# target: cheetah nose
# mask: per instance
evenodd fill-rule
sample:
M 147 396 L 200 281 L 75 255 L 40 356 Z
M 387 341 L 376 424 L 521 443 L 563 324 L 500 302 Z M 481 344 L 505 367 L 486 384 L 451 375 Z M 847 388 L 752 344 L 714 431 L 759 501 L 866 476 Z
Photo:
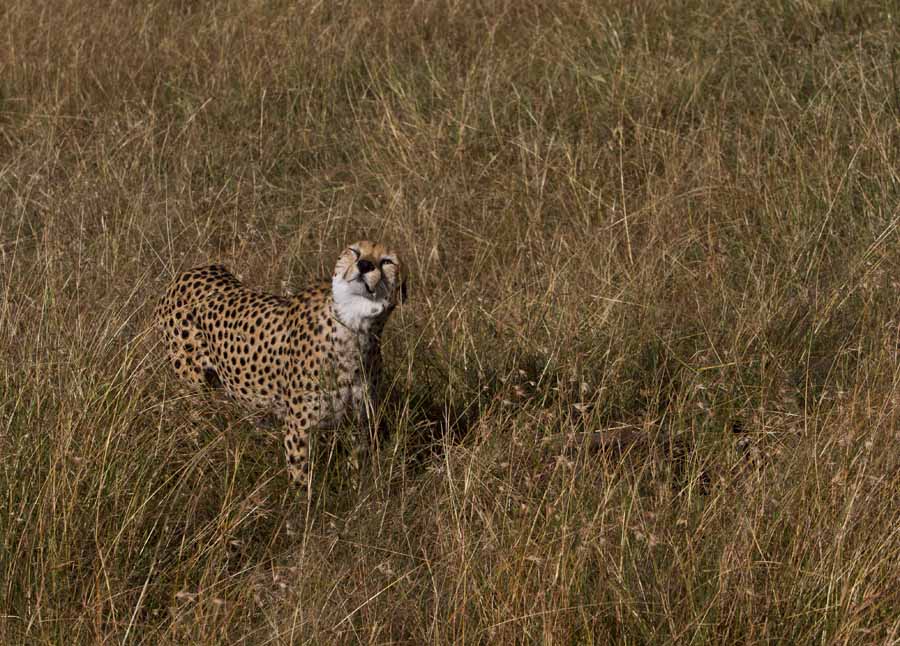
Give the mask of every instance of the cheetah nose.
M 358 260 L 357 265 L 358 269 L 361 274 L 365 274 L 374 270 L 375 266 L 371 261 L 367 260 Z

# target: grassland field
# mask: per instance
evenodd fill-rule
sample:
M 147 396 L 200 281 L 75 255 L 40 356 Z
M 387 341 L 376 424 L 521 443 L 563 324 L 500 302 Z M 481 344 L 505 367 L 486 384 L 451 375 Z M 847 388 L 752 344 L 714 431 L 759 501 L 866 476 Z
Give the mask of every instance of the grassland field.
M 0 644 L 899 644 L 900 631 L 900 5 L 891 0 L 625 0 L 247 1 L 6 0 L 0 8 Z M 308 502 L 290 487 L 283 465 L 279 428 L 220 396 L 186 396 L 167 367 L 152 322 L 152 308 L 177 271 L 215 260 L 228 264 L 256 289 L 287 293 L 328 274 L 340 248 L 360 237 L 388 241 L 402 256 L 410 277 L 410 299 L 389 322 L 380 439 L 360 489 L 350 486 L 341 434 L 317 437 L 314 494 Z

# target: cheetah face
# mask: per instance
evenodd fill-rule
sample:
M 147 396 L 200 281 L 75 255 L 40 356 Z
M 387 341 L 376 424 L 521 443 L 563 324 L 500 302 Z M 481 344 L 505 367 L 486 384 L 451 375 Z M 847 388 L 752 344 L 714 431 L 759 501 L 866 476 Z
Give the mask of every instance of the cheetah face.
M 391 311 L 397 304 L 405 299 L 406 292 L 400 263 L 397 256 L 382 245 L 366 241 L 360 241 L 349 246 L 341 254 L 336 264 L 332 279 L 332 284 L 335 301 L 339 308 L 349 319 L 362 318 L 376 318 Z

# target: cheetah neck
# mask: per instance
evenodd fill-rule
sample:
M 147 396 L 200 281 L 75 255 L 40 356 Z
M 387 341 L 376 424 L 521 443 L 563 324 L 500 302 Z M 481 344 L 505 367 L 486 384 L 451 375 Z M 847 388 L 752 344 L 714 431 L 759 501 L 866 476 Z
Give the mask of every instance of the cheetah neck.
M 379 329 L 390 310 L 386 301 L 371 299 L 352 292 L 347 283 L 341 280 L 336 279 L 332 281 L 333 307 L 335 318 L 344 327 L 358 334 L 367 335 Z

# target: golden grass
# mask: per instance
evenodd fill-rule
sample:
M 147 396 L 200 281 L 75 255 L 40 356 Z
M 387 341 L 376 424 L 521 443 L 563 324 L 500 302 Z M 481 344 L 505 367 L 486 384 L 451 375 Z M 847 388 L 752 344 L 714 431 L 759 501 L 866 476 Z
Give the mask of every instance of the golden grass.
M 0 13 L 0 637 L 3 643 L 804 643 L 900 643 L 900 416 L 900 236 L 900 63 L 895 15 L 889 2 L 585 2 L 154 2 L 8 1 Z M 176 270 L 213 259 L 226 262 L 259 288 L 281 291 L 327 273 L 341 244 L 363 237 L 387 240 L 401 250 L 412 277 L 411 301 L 390 322 L 386 349 L 391 390 L 381 415 L 388 430 L 360 493 L 347 484 L 338 447 L 320 438 L 315 498 L 309 510 L 287 485 L 277 429 L 264 431 L 237 405 L 181 396 L 149 328 L 151 309 Z

